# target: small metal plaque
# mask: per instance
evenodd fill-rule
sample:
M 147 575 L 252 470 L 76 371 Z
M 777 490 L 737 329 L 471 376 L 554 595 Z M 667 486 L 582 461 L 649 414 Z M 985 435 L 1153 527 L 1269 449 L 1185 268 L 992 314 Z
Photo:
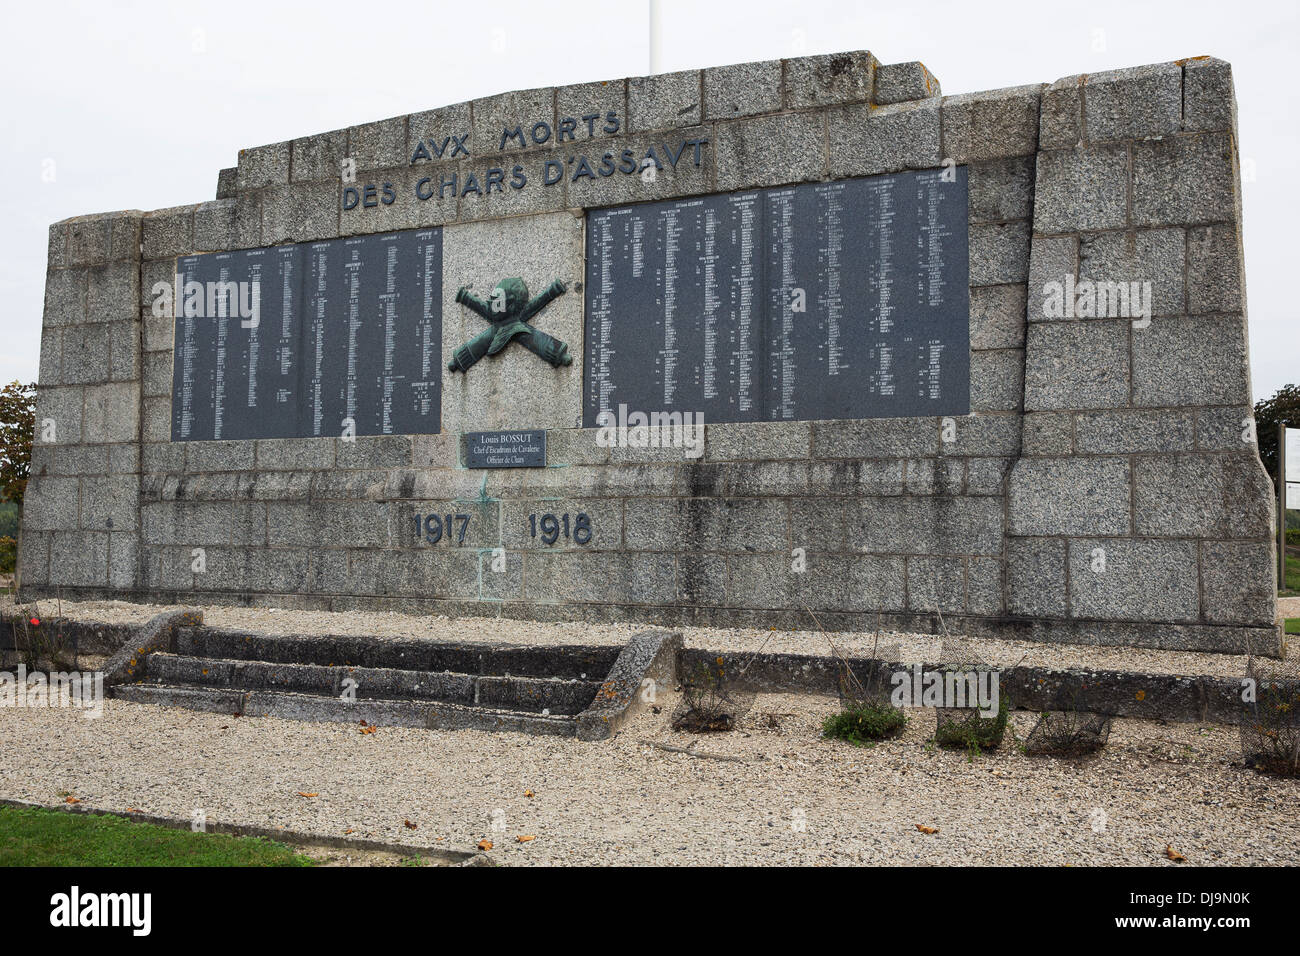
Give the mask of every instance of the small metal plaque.
M 466 467 L 471 469 L 544 467 L 546 463 L 546 434 L 544 430 L 521 430 L 513 431 L 471 432 L 465 434 L 465 455 Z

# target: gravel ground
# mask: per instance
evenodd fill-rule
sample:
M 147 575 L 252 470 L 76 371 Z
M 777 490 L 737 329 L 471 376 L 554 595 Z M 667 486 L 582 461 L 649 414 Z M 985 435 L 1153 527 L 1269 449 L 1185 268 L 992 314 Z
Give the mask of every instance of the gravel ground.
M 547 623 L 492 618 L 417 616 L 380 612 L 351 613 L 217 606 L 203 608 L 205 624 L 215 627 L 253 630 L 271 633 L 305 633 L 376 636 L 385 638 L 508 643 L 543 645 L 568 643 L 622 645 L 634 634 L 648 629 L 646 624 Z M 1076 667 L 1182 675 L 1238 676 L 1246 671 L 1245 656 L 1119 647 L 1102 647 L 981 639 L 972 645 L 989 665 L 1000 666 Z M 901 662 L 938 662 L 941 640 L 934 635 L 887 632 L 879 636 L 865 632 L 778 631 L 774 629 L 685 627 L 671 629 L 682 633 L 686 646 L 722 651 L 764 650 L 768 652 L 831 655 L 831 643 L 844 654 L 870 656 L 876 646 L 898 645 Z M 104 623 L 141 623 L 169 607 L 111 602 L 63 602 L 61 612 L 69 618 Z M 55 602 L 40 602 L 41 614 L 55 614 Z M 1300 658 L 1300 642 L 1294 642 L 1288 657 Z
M 503 864 L 1124 864 L 1175 866 L 1163 856 L 1169 844 L 1192 864 L 1300 864 L 1300 781 L 1266 777 L 1240 767 L 1235 728 L 1119 720 L 1102 755 L 1078 762 L 1024 756 L 1009 739 L 998 752 L 974 758 L 930 748 L 934 713 L 916 710 L 904 736 L 865 750 L 819 738 L 820 720 L 838 706 L 831 699 L 761 694 L 736 732 L 699 738 L 673 733 L 667 725 L 673 701 L 661 698 L 662 714 L 645 713 L 613 741 L 593 744 L 517 735 L 384 728 L 364 736 L 354 726 L 223 716 L 109 700 L 101 720 L 88 720 L 72 710 L 0 710 L 0 794 L 55 805 L 70 793 L 91 806 L 188 818 L 199 807 L 215 820 L 460 849 L 490 838 L 493 858 Z M 643 740 L 741 758 L 726 762 L 663 751 Z M 1023 738 L 1035 717 L 1016 713 L 1012 723 Z M 915 825 L 939 828 L 925 835 Z
M 1300 617 L 1300 597 L 1277 598 L 1278 615 L 1279 619 L 1284 619 Z

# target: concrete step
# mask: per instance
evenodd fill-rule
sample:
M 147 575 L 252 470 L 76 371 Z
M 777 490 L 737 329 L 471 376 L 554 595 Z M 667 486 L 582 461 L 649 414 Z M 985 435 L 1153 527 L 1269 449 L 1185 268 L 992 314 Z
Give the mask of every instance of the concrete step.
M 623 648 L 576 645 L 520 646 L 481 643 L 328 635 L 278 635 L 203 627 L 179 627 L 174 650 L 179 654 L 198 657 L 329 666 L 351 666 L 412 671 L 449 672 L 472 675 L 525 676 L 597 681 L 610 671 Z
M 348 689 L 360 700 L 387 700 L 442 701 L 461 705 L 559 715 L 576 715 L 590 706 L 600 686 L 597 681 L 530 677 L 501 676 L 353 666 L 340 666 L 202 657 L 185 654 L 156 653 L 148 656 L 143 679 L 150 684 L 200 686 L 251 691 L 275 690 L 341 698 Z
M 132 702 L 181 707 L 193 710 L 255 717 L 272 716 L 288 719 L 321 722 L 367 723 L 385 727 L 519 732 L 534 735 L 573 737 L 577 731 L 577 718 L 571 715 L 548 716 L 437 701 L 362 699 L 350 703 L 333 697 L 276 690 L 243 690 L 225 687 L 172 684 L 139 683 L 118 685 L 111 691 L 114 697 Z
M 378 726 L 509 731 L 538 735 L 575 736 L 584 741 L 608 739 L 651 699 L 646 690 L 675 686 L 681 635 L 651 630 L 633 635 L 625 646 L 511 646 L 366 637 L 264 634 L 202 627 L 201 615 L 189 609 L 157 616 L 146 626 L 154 636 L 143 636 L 119 653 L 123 664 L 105 684 L 110 696 L 125 700 L 220 713 L 317 721 L 365 722 Z

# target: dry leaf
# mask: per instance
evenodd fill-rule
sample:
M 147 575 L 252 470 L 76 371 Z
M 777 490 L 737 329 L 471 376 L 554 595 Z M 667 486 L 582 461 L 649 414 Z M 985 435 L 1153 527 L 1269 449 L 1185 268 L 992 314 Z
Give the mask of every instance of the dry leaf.
M 318 796 L 318 793 L 314 792 L 310 792 L 297 791 L 298 795 L 305 798 L 313 798 Z
M 74 804 L 82 802 L 77 798 L 73 796 L 69 796 L 65 798 L 65 803 L 70 804 Z
M 418 828 L 418 825 L 408 820 L 404 820 L 405 827 L 413 830 Z
M 925 834 L 933 834 L 939 832 L 939 828 L 924 826 L 926 825 L 916 824 L 915 826 L 918 831 Z
M 530 788 L 524 792 L 524 797 L 531 798 L 535 796 L 534 792 Z
M 490 851 L 493 847 L 493 843 L 489 840 L 483 839 L 477 844 L 477 848 L 481 851 Z
M 354 828 L 349 828 L 344 831 L 345 835 L 350 834 L 354 832 Z
M 535 835 L 518 835 L 516 840 L 520 843 L 524 843 L 532 841 L 536 839 Z
M 124 812 L 131 813 L 141 813 L 142 811 L 137 808 L 129 807 Z
M 1172 848 L 1171 844 L 1166 847 L 1165 856 L 1173 862 L 1185 862 L 1185 857 L 1180 853 Z

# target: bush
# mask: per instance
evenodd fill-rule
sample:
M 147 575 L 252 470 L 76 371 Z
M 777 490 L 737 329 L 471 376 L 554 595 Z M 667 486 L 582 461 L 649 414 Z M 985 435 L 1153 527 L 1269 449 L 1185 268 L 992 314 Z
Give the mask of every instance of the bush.
M 1025 752 L 1032 755 L 1079 756 L 1094 753 L 1106 745 L 1112 723 L 1111 715 L 1090 713 L 1074 709 L 1044 711 L 1027 738 Z
M 25 385 L 15 381 L 0 389 L 0 500 L 18 505 L 22 502 L 30 469 L 30 459 L 34 433 L 36 387 L 34 383 Z
M 1008 723 L 1011 702 L 1006 690 L 999 687 L 997 713 L 990 717 L 984 717 L 978 708 L 941 707 L 936 710 L 935 741 L 939 746 L 964 749 L 972 756 L 981 750 L 996 748 L 1001 743 Z M 945 634 L 941 648 L 941 663 L 945 678 L 949 672 L 955 672 L 959 677 L 973 672 L 982 676 L 997 670 L 986 663 L 967 638 Z
M 17 543 L 14 538 L 7 536 L 0 536 L 0 573 L 11 573 L 15 570 L 17 554 Z
M 64 630 L 64 620 L 60 614 L 52 624 L 41 617 L 38 605 L 16 607 L 17 614 L 12 623 L 13 649 L 17 661 L 23 664 L 30 671 L 47 670 L 74 670 L 77 665 L 77 650 Z
M 858 746 L 864 746 L 900 733 L 908 721 L 905 713 L 891 703 L 887 661 L 896 661 L 899 656 L 897 643 L 881 648 L 878 634 L 870 662 L 858 665 L 857 672 L 846 658 L 841 657 L 838 685 L 841 712 L 827 718 L 823 723 L 823 735 L 828 738 L 841 739 Z
M 853 707 L 847 706 L 841 712 L 827 717 L 823 723 L 823 733 L 825 737 L 843 740 L 857 746 L 864 746 L 900 734 L 907 723 L 907 718 L 903 711 L 886 702 L 862 703 Z
M 753 695 L 739 690 L 724 669 L 723 659 L 719 656 L 714 663 L 699 663 L 684 676 L 681 683 L 683 699 L 671 721 L 672 730 L 694 733 L 723 732 L 732 730 L 752 705 Z
M 1002 741 L 1008 721 L 1011 707 L 1009 697 L 1003 691 L 999 696 L 999 705 L 996 715 L 989 717 L 982 716 L 978 709 L 968 708 L 938 708 L 935 739 L 939 746 L 964 749 L 972 753 L 997 747 Z
M 1268 663 L 1251 658 L 1247 676 L 1253 683 L 1255 700 L 1244 701 L 1239 725 L 1243 759 L 1246 764 L 1266 772 L 1290 776 L 1300 775 L 1300 678 L 1293 663 L 1284 661 Z
M 1094 753 L 1104 747 L 1108 739 L 1112 724 L 1112 715 L 1105 710 L 1106 706 L 1104 695 L 1099 696 L 1097 686 L 1068 677 L 1053 693 L 1026 741 L 1025 752 L 1030 755 L 1079 756 Z

